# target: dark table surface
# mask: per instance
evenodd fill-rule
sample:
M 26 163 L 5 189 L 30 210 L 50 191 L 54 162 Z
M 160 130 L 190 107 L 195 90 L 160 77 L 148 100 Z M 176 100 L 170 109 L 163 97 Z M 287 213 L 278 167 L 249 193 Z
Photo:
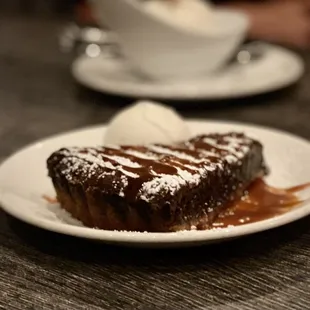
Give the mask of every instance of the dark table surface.
M 303 309 L 310 309 L 310 217 L 284 227 L 228 243 L 197 248 L 177 250 L 142 250 L 121 248 L 88 242 L 43 231 L 19 222 L 0 211 L 0 309 L 7 309 L 181 309 Z M 121 106 L 131 100 L 95 94 L 76 86 L 70 74 L 70 56 L 59 53 L 57 45 L 57 34 L 62 25 L 50 16 L 34 17 L 7 14 L 1 17 L 0 32 L 0 132 L 1 141 L 0 156 L 2 160 L 19 148 L 39 138 L 79 127 L 106 122 Z M 310 138 L 310 70 L 296 87 L 275 94 L 223 103 L 211 102 L 208 107 L 201 107 L 201 103 L 191 103 L 180 111 L 184 116 L 193 117 L 242 121 L 271 126 Z M 304 57 L 308 68 L 310 65 L 310 55 L 305 53 Z

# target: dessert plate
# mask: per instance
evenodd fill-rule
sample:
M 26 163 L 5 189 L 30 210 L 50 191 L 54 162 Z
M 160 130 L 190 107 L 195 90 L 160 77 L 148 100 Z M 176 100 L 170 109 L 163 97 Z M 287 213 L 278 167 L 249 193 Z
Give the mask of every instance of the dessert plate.
M 81 56 L 72 64 L 72 73 L 74 78 L 81 84 L 96 91 L 125 96 L 139 97 L 155 99 L 178 100 L 196 100 L 207 99 L 211 100 L 222 99 L 228 99 L 256 95 L 280 89 L 288 86 L 298 81 L 304 73 L 304 64 L 301 58 L 296 54 L 284 48 L 273 45 L 261 43 L 260 48 L 263 52 L 259 58 L 243 65 L 237 62 L 226 67 L 222 71 L 198 79 L 194 79 L 175 81 L 156 81 L 148 80 L 133 73 L 125 61 L 120 58 L 106 56 L 102 55 L 98 57 Z
M 46 139 L 31 145 L 18 152 L 5 161 L 0 168 L 0 202 L 2 207 L 6 212 L 19 219 L 35 226 L 48 230 L 64 234 L 106 242 L 130 246 L 149 247 L 166 247 L 189 246 L 217 242 L 247 235 L 277 227 L 304 217 L 310 214 L 310 202 L 303 203 L 285 214 L 259 222 L 233 227 L 202 231 L 184 231 L 173 233 L 147 233 L 116 231 L 108 231 L 84 227 L 81 223 L 73 218 L 56 204 L 49 204 L 41 197 L 44 195 L 55 196 L 51 182 L 47 175 L 46 162 L 47 157 L 54 151 L 65 146 L 101 145 L 106 127 L 102 126 L 84 129 L 63 134 Z M 242 131 L 259 140 L 264 144 L 266 160 L 271 168 L 271 174 L 266 181 L 272 185 L 279 187 L 288 187 L 309 182 L 310 174 L 310 143 L 290 134 L 271 129 L 236 123 L 227 123 L 208 121 L 187 121 L 193 134 L 213 132 Z M 310 197 L 310 191 L 303 193 L 305 199 Z

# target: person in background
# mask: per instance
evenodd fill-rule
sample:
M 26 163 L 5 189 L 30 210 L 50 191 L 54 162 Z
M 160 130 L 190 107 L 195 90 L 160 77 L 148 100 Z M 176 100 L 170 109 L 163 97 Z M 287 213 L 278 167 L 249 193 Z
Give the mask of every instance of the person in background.
M 250 39 L 263 40 L 302 49 L 310 49 L 310 0 L 263 0 L 257 1 L 251 0 L 245 1 L 224 1 L 214 0 L 215 4 L 221 5 L 240 10 L 247 14 L 250 20 L 250 28 L 249 35 Z

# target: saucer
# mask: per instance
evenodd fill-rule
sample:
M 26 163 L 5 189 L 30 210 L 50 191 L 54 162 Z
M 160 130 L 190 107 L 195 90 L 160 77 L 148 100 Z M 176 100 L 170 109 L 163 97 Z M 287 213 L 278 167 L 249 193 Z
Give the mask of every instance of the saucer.
M 85 55 L 81 56 L 75 60 L 72 66 L 72 73 L 77 82 L 87 87 L 96 91 L 118 95 L 143 98 L 170 100 L 210 100 L 229 99 L 257 95 L 281 89 L 296 83 L 302 76 L 304 72 L 304 63 L 300 56 L 285 48 L 269 44 L 263 44 L 264 53 L 260 59 L 251 61 L 247 64 L 234 63 L 229 65 L 220 71 L 211 75 L 194 79 L 167 81 L 159 81 L 149 80 L 136 74 L 123 59 L 104 55 L 92 58 Z

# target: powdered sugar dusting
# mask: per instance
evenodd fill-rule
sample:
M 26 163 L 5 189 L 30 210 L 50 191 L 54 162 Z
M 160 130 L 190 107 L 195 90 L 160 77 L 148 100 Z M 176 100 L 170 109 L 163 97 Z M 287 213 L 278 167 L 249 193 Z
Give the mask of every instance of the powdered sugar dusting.
M 141 188 L 138 194 L 138 197 L 142 200 L 148 201 L 155 196 L 160 192 L 167 192 L 171 194 L 172 195 L 176 193 L 182 186 L 186 184 L 186 182 L 183 178 L 178 175 L 162 175 L 164 176 L 157 177 L 152 180 L 148 182 L 143 183 Z
M 128 184 L 128 180 L 126 176 L 124 175 L 122 175 L 120 179 L 121 187 L 119 193 L 118 193 L 120 197 L 124 197 L 125 196 L 124 189 L 127 188 Z M 111 184 L 116 185 L 116 181 L 115 180 L 111 182 L 113 183 Z
M 227 155 L 226 154 L 225 158 L 228 163 L 231 164 L 235 162 L 236 162 L 236 157 L 233 155 L 229 155 L 231 154 Z
M 188 165 L 190 164 L 185 164 L 184 167 L 191 170 L 196 171 L 202 171 L 202 168 L 196 166 Z
M 139 178 L 139 174 L 131 172 L 130 172 L 126 170 L 121 167 L 118 167 L 118 169 L 126 175 L 132 178 Z
M 182 152 L 170 149 L 171 148 L 155 145 L 153 145 L 149 147 L 152 151 L 160 153 L 174 156 L 180 159 L 185 159 L 183 160 L 191 161 L 197 163 L 202 162 L 202 160 L 195 157 L 189 155 L 185 153 L 186 150 L 183 151 L 185 152 Z
M 150 160 L 155 160 L 159 158 L 159 156 L 149 155 L 151 154 L 144 153 L 134 150 L 126 150 L 125 152 L 126 154 L 134 156 L 138 158 Z
M 115 165 L 108 161 L 104 160 L 102 154 L 100 154 L 93 149 L 88 149 L 86 153 L 82 152 L 84 149 L 72 148 L 63 151 L 63 154 L 68 157 L 64 157 L 61 161 L 61 163 L 66 165 L 70 162 L 67 169 L 63 170 L 62 172 L 70 182 L 72 179 L 72 173 L 81 169 L 82 173 L 86 174 L 86 177 L 90 177 L 94 175 L 99 167 L 112 170 L 112 171 L 103 171 L 102 176 L 112 173 L 113 170 L 119 170 L 129 177 L 138 179 L 139 175 L 126 170 L 120 162 L 124 160 L 128 166 L 140 167 L 141 166 L 128 160 L 127 162 L 126 158 L 119 158 L 116 156 L 104 156 L 107 157 L 113 157 L 113 161 L 117 157 L 115 161 L 119 164 Z
M 151 171 L 156 177 L 150 181 L 143 183 L 142 187 L 140 190 L 138 195 L 140 199 L 148 202 L 149 201 L 160 192 L 168 193 L 173 196 L 180 188 L 186 184 L 198 185 L 201 179 L 202 174 L 198 173 L 191 173 L 187 171 L 177 167 L 177 174 L 173 175 L 161 174 L 157 174 L 153 171 Z
M 210 157 L 220 158 L 220 155 L 214 152 L 205 150 L 200 150 L 200 154 L 201 153 L 206 156 L 212 156 Z
M 191 173 L 185 170 L 183 170 L 179 168 L 177 168 L 177 172 L 180 177 L 185 181 L 189 183 L 198 184 L 199 184 L 200 178 L 201 180 L 201 175 L 196 173 L 195 174 L 191 174 Z
M 229 136 L 222 139 L 228 143 L 225 145 L 223 144 L 219 144 L 217 140 L 207 137 L 203 138 L 203 142 L 218 149 L 229 152 L 230 154 L 225 155 L 225 160 L 231 163 L 238 161 L 238 159 L 242 158 L 244 155 L 249 149 L 249 147 L 245 145 L 242 145 L 241 142 L 245 144 L 245 140 L 237 139 L 239 138 Z
M 62 175 L 64 175 L 68 181 L 73 181 L 73 176 L 77 170 L 82 174 L 87 176 L 85 177 L 90 177 L 96 174 L 98 167 L 107 168 L 113 170 L 116 168 L 109 162 L 103 163 L 97 158 L 90 154 L 81 154 L 73 152 L 67 157 L 63 158 L 59 163 L 67 166 L 67 168 L 61 171 Z
M 102 154 L 102 157 L 110 159 L 117 162 L 118 163 L 123 166 L 127 167 L 138 168 L 142 166 L 135 162 L 133 162 L 129 159 L 125 157 L 113 155 Z

